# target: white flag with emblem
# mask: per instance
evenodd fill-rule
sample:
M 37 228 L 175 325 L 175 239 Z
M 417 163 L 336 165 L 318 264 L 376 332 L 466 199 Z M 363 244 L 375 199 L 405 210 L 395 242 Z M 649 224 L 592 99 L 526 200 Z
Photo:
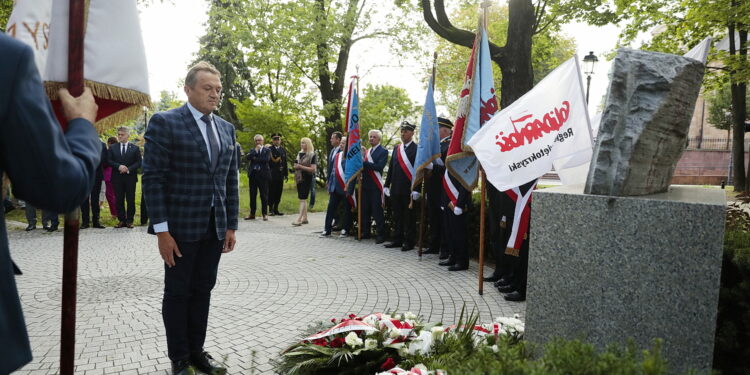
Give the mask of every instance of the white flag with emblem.
M 500 191 L 508 190 L 540 177 L 551 170 L 554 164 L 556 169 L 568 168 L 590 161 L 593 148 L 592 137 L 586 103 L 576 55 L 553 71 L 526 94 L 494 116 L 474 135 L 468 143 L 480 162 L 487 175 L 489 181 Z M 574 158 L 577 162 L 571 163 Z

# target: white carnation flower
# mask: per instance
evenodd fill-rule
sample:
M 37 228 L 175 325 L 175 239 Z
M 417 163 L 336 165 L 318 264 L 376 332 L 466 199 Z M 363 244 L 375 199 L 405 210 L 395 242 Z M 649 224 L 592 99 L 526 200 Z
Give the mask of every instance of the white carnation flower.
M 399 320 L 403 319 L 402 318 L 401 314 L 394 314 L 393 317 L 393 319 Z
M 431 328 L 431 333 L 432 333 L 434 340 L 439 341 L 442 337 L 444 333 L 444 331 L 443 327 L 439 326 L 438 326 Z
M 409 311 L 405 313 L 405 318 L 408 319 L 413 320 L 417 318 L 417 315 L 413 314 L 413 313 Z
M 355 332 L 351 332 L 345 337 L 345 341 L 349 346 L 354 348 L 355 347 L 364 345 L 362 339 L 358 337 L 358 336 Z
M 388 333 L 389 337 L 394 339 L 400 337 L 401 335 L 401 334 L 400 330 L 394 328 L 390 328 Z
M 364 348 L 367 350 L 371 350 L 376 349 L 378 345 L 378 341 L 375 339 L 366 339 L 364 343 Z

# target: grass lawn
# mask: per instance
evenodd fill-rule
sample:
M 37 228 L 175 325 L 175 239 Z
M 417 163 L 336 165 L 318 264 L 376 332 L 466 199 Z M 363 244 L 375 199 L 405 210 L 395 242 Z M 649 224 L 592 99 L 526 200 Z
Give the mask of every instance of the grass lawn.
M 299 202 L 293 176 L 290 175 L 289 181 L 285 183 L 279 210 L 289 216 L 293 222 L 295 216 L 299 211 Z M 240 220 L 249 213 L 250 200 L 249 193 L 249 185 L 246 173 L 242 172 L 240 176 L 240 213 L 239 211 Z M 320 212 L 326 210 L 328 202 L 328 194 L 325 189 L 318 187 L 316 191 L 316 199 L 314 208 L 309 210 L 309 212 Z M 110 216 L 108 203 L 105 199 L 101 208 L 100 216 L 102 224 L 108 227 L 111 227 L 117 224 L 117 219 Z M 136 213 L 134 221 L 134 225 L 140 225 L 141 184 L 140 175 L 136 189 Z M 25 214 L 23 209 L 16 209 L 6 214 L 6 218 L 13 221 L 26 222 Z M 37 227 L 41 229 L 41 210 L 37 210 Z M 255 215 L 260 215 L 260 197 L 257 198 L 258 211 Z M 61 218 L 60 228 L 62 228 L 62 215 Z

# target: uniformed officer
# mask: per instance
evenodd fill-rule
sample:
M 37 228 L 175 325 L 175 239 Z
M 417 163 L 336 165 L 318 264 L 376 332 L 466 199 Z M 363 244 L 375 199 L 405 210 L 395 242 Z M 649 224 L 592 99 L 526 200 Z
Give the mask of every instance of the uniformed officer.
M 521 200 L 520 197 L 526 194 L 535 187 L 536 179 L 518 187 L 515 201 L 506 192 L 499 192 L 504 196 L 500 207 L 502 215 L 506 217 L 506 223 L 501 242 L 504 248 L 504 253 L 502 257 L 502 268 L 508 270 L 495 284 L 500 292 L 505 294 L 504 299 L 510 301 L 524 301 L 526 296 L 527 275 L 528 267 L 529 235 L 529 230 L 519 240 L 520 246 L 513 247 L 509 242 L 512 231 L 514 213 L 516 209 L 516 202 Z
M 415 210 L 410 207 L 410 201 L 420 199 L 419 187 L 412 191 L 412 182 L 415 172 L 414 164 L 417 150 L 417 143 L 412 140 L 416 126 L 405 120 L 400 126 L 401 143 L 395 146 L 392 154 L 384 190 L 385 195 L 390 197 L 392 215 L 394 226 L 393 241 L 385 245 L 386 248 L 394 248 L 401 247 L 402 251 L 412 250 L 416 241 L 416 225 Z
M 442 208 L 444 216 L 444 225 L 443 232 L 450 233 L 443 238 L 447 241 L 447 259 L 439 263 L 442 266 L 449 266 L 448 271 L 459 271 L 468 269 L 469 261 L 468 250 L 466 246 L 467 218 L 467 212 L 471 206 L 471 192 L 466 189 L 462 184 L 449 173 L 444 173 L 444 193 L 442 196 Z
M 288 172 L 287 155 L 286 151 L 281 145 L 281 133 L 274 133 L 271 135 L 272 145 L 270 146 L 271 156 L 269 163 L 271 173 L 271 177 L 269 185 L 269 214 L 272 216 L 279 216 L 284 214 L 279 211 L 279 205 L 283 190 L 284 181 L 288 179 Z
M 425 191 L 426 195 L 426 202 L 428 206 L 429 240 L 429 248 L 422 252 L 425 254 L 437 254 L 440 250 L 442 246 L 441 236 L 445 232 L 441 230 L 442 226 L 441 196 L 443 193 L 442 181 L 445 170 L 445 166 L 444 162 L 450 142 L 453 127 L 453 123 L 448 118 L 438 117 L 439 132 L 441 153 L 441 158 L 437 159 L 433 162 L 433 168 L 426 179 Z

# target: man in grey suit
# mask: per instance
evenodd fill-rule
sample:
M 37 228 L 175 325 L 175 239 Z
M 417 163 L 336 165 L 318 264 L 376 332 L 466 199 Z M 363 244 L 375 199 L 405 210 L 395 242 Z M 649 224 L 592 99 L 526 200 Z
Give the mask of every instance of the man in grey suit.
M 188 98 L 186 105 L 169 111 L 153 114 L 145 135 L 146 142 L 143 163 L 143 176 L 144 192 L 151 221 L 149 232 L 157 235 L 159 250 L 165 264 L 165 285 L 162 312 L 166 332 L 168 353 L 174 375 L 195 375 L 195 368 L 209 374 L 225 374 L 226 370 L 204 350 L 211 291 L 216 283 L 220 254 L 232 251 L 235 245 L 235 231 L 238 225 L 239 204 L 236 138 L 233 125 L 212 113 L 220 102 L 222 87 L 218 70 L 207 62 L 199 62 L 189 70 L 185 80 L 185 91 Z
M 13 184 L 13 193 L 33 206 L 58 213 L 70 211 L 79 206 L 91 191 L 96 167 L 100 161 L 100 142 L 92 123 L 96 117 L 97 107 L 89 88 L 79 98 L 74 98 L 64 89 L 59 92 L 65 117 L 68 121 L 67 131 L 64 135 L 56 120 L 40 79 L 32 51 L 29 47 L 0 33 L 0 50 L 3 56 L 0 60 L 0 118 L 0 175 L 6 172 Z M 7 374 L 16 370 L 31 360 L 31 351 L 15 283 L 9 250 L 4 217 L 0 218 L 0 374 Z

